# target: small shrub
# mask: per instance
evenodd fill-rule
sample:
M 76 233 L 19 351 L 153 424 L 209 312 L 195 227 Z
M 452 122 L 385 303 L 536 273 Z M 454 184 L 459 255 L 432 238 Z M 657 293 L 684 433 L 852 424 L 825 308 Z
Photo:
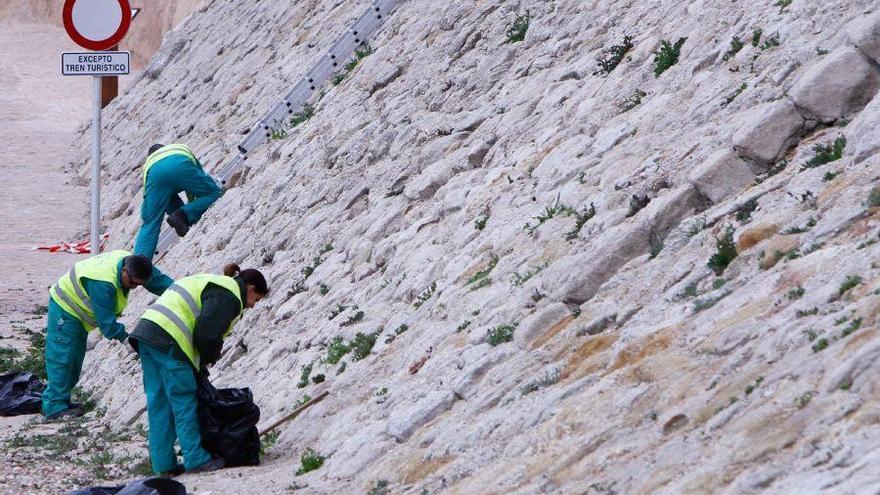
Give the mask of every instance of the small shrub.
M 476 220 L 475 219 L 474 225 L 475 229 L 480 231 L 484 230 L 484 229 L 489 218 L 487 215 L 486 217 L 482 217 Z
M 753 31 L 751 39 L 751 43 L 753 47 L 758 47 L 762 36 L 763 32 L 761 28 L 758 28 Z
M 807 337 L 808 341 L 812 342 L 815 341 L 818 336 L 817 332 L 813 329 L 803 330 L 804 335 Z
M 34 333 L 30 336 L 29 345 L 23 357 L 15 363 L 16 370 L 31 373 L 44 380 L 46 379 L 45 352 L 45 335 L 41 333 Z
M 432 297 L 437 287 L 435 280 L 431 285 L 431 286 L 424 290 L 416 299 L 413 305 L 416 309 L 420 308 L 424 303 Z
M 862 278 L 860 276 L 850 275 L 844 281 L 841 285 L 838 292 L 839 296 L 843 296 L 847 292 L 859 285 L 862 281 Z
M 737 210 L 735 219 L 742 224 L 748 223 L 751 219 L 752 213 L 757 209 L 758 205 L 757 201 L 755 199 L 751 199 L 744 204 Z
M 330 364 L 337 364 L 342 358 L 345 355 L 351 350 L 341 337 L 338 336 L 333 339 L 328 347 L 327 355 L 324 360 L 325 363 Z
M 318 267 L 322 264 L 324 260 L 319 256 L 315 256 L 313 259 L 311 264 L 301 269 L 301 272 L 306 279 L 310 277 Z
M 521 276 L 518 272 L 514 272 L 511 276 L 511 282 L 513 286 L 520 287 L 533 277 L 545 269 L 550 264 L 544 263 L 533 269 L 529 270 Z
M 593 75 L 606 74 L 610 74 L 619 64 L 623 59 L 627 52 L 633 48 L 632 37 L 626 34 L 619 45 L 614 45 L 607 49 L 603 50 L 603 55 L 597 61 L 599 66 Z
M 302 110 L 296 113 L 291 117 L 290 122 L 290 127 L 293 128 L 299 126 L 307 121 L 315 115 L 315 108 L 309 104 L 305 104 Z
M 531 16 L 529 11 L 527 11 L 523 14 L 517 13 L 514 22 L 507 26 L 506 35 L 506 43 L 511 44 L 523 41 L 529 28 Z
M 390 495 L 390 490 L 388 487 L 389 484 L 387 480 L 378 480 L 374 486 L 368 491 L 367 495 Z
M 314 384 L 319 384 L 324 382 L 325 380 L 325 375 L 323 374 L 318 374 L 314 376 L 311 379 Z
M 763 51 L 765 51 L 773 48 L 779 46 L 780 43 L 778 37 L 778 33 L 772 37 L 766 39 L 759 47 Z
M 471 322 L 471 320 L 464 320 L 456 329 L 456 333 L 458 333 L 466 329 L 470 326 Z
M 694 300 L 694 312 L 696 313 L 712 307 L 720 301 L 724 296 L 717 297 L 710 297 Z
M 482 281 L 486 280 L 492 271 L 497 265 L 499 258 L 495 254 L 491 254 L 489 265 L 484 269 L 477 272 L 466 281 L 465 286 L 475 284 L 471 289 L 471 291 L 486 285 L 479 285 Z
M 655 77 L 659 77 L 664 72 L 674 65 L 678 63 L 681 48 L 688 38 L 683 37 L 673 44 L 666 40 L 661 40 L 659 49 L 654 54 L 654 71 Z
M 818 314 L 818 307 L 812 307 L 812 308 L 805 310 L 800 310 L 796 311 L 796 317 L 799 318 L 803 318 L 808 316 L 812 316 Z
M 744 43 L 742 41 L 738 36 L 734 36 L 731 40 L 729 49 L 726 51 L 722 57 L 722 60 L 726 62 L 735 56 L 744 47 Z
M 780 14 L 784 13 L 785 9 L 790 6 L 793 2 L 793 0 L 777 0 L 774 5 L 780 7 Z
M 648 94 L 640 89 L 636 89 L 634 93 L 628 96 L 621 102 L 620 106 L 623 113 L 627 112 L 631 110 L 642 103 L 642 99 Z
M 868 201 L 868 206 L 873 208 L 880 207 L 880 188 L 874 186 L 871 190 L 868 196 L 867 203 Z
M 355 50 L 354 59 L 347 64 L 344 68 L 346 73 L 350 73 L 358 64 L 361 60 L 376 52 L 370 45 L 365 45 Z
M 828 182 L 833 180 L 841 173 L 839 172 L 834 172 L 828 171 L 823 175 L 823 179 L 821 179 L 825 182 Z
M 370 355 L 373 347 L 374 347 L 377 337 L 377 333 L 365 334 L 358 332 L 353 340 L 351 341 L 350 346 L 352 350 L 352 360 L 357 361 L 364 359 Z
M 544 223 L 559 214 L 568 215 L 576 214 L 576 212 L 570 207 L 563 205 L 559 205 L 558 198 L 554 205 L 545 207 L 544 211 L 533 219 L 537 220 L 537 222 L 534 226 L 527 222 L 524 226 L 524 230 L 533 235 L 537 228 Z
M 707 264 L 715 273 L 716 275 L 720 276 L 728 266 L 737 256 L 736 246 L 733 240 L 734 229 L 728 225 L 722 237 L 718 238 L 716 242 L 716 253 L 711 256 Z
M 503 325 L 493 328 L 488 332 L 486 342 L 491 346 L 495 346 L 512 341 L 515 329 L 515 325 Z
M 820 352 L 825 349 L 829 346 L 829 341 L 825 338 L 820 338 L 812 347 L 813 352 L 816 353 Z
M 841 159 L 846 145 L 846 140 L 845 136 L 838 136 L 831 145 L 825 144 L 816 144 L 813 149 L 815 155 L 803 165 L 803 169 L 813 168 Z
M 307 448 L 301 457 L 301 465 L 295 474 L 298 476 L 318 469 L 323 465 L 325 458 L 311 448 Z
M 805 289 L 802 287 L 798 286 L 798 287 L 789 291 L 788 290 L 787 297 L 791 300 L 796 300 L 801 298 L 805 293 Z
M 280 435 L 280 431 L 276 429 L 260 437 L 260 454 L 264 455 L 276 444 L 278 439 Z
M 353 325 L 363 320 L 364 315 L 365 315 L 363 311 L 357 311 L 356 313 L 340 324 L 340 327 L 344 327 Z
M 324 296 L 328 294 L 329 292 L 329 288 L 326 284 L 322 283 L 319 286 L 319 291 L 320 295 Z
M 309 378 L 313 367 L 313 363 L 309 363 L 311 364 L 301 366 L 301 373 L 300 380 L 297 384 L 297 388 L 303 388 L 309 385 Z
M 555 369 L 547 372 L 541 377 L 527 384 L 520 389 L 520 393 L 524 396 L 528 395 L 542 388 L 545 388 L 554 384 L 560 380 L 561 375 L 559 370 Z
M 571 241 L 577 239 L 581 230 L 585 224 L 595 216 L 596 212 L 594 204 L 592 202 L 589 207 L 585 207 L 583 211 L 575 214 L 576 220 L 575 225 L 571 231 L 566 232 L 565 239 Z
M 287 131 L 282 127 L 272 127 L 269 132 L 269 140 L 280 140 L 286 138 L 288 135 Z
M 698 293 L 697 283 L 688 284 L 680 295 L 681 298 L 685 298 L 696 297 Z
M 394 332 L 395 335 L 400 335 L 405 332 L 409 329 L 409 326 L 405 324 L 401 324 Z
M 744 82 L 721 102 L 721 106 L 724 107 L 728 106 L 731 103 L 748 87 L 748 84 Z
M 717 290 L 724 286 L 729 281 L 725 278 L 721 277 L 714 280 L 712 285 L 714 290 Z
M 633 194 L 630 199 L 629 206 L 629 210 L 626 216 L 628 219 L 634 216 L 645 207 L 649 204 L 650 198 L 646 195 L 639 195 Z
M 805 407 L 811 400 L 813 396 L 813 392 L 806 392 L 799 396 L 795 401 L 796 406 L 801 409 Z
M 348 306 L 346 305 L 337 304 L 336 308 L 332 310 L 331 309 L 330 317 L 327 319 L 332 321 L 336 317 L 347 309 L 348 309 Z
M 7 347 L 0 347 L 0 375 L 16 369 L 15 366 L 16 359 L 20 356 L 20 352 L 16 349 Z
M 863 320 L 862 318 L 856 318 L 851 322 L 849 326 L 842 331 L 841 338 L 847 337 L 848 336 L 856 331 L 861 327 Z

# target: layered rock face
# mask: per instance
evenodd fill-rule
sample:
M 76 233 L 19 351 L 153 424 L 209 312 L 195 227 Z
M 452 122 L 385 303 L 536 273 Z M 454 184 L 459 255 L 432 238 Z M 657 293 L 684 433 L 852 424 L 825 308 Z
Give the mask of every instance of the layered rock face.
M 199 489 L 265 486 L 271 491 L 307 484 L 312 493 L 364 493 L 385 479 L 393 493 L 858 493 L 876 490 L 875 468 L 880 448 L 877 372 L 880 271 L 878 164 L 880 104 L 880 15 L 871 1 L 807 2 L 644 2 L 561 0 L 557 1 L 403 2 L 372 44 L 374 51 L 314 102 L 315 115 L 250 155 L 245 175 L 159 263 L 173 276 L 219 270 L 228 260 L 265 272 L 273 292 L 240 321 L 212 375 L 219 385 L 251 386 L 267 422 L 326 389 L 331 396 L 285 427 L 266 466 L 199 477 Z M 115 247 L 131 247 L 140 222 L 141 164 L 152 142 L 190 143 L 210 170 L 230 158 L 243 136 L 366 6 L 355 1 L 250 2 L 206 1 L 172 33 L 132 90 L 109 107 L 105 119 L 105 216 Z M 112 421 L 145 421 L 140 368 L 119 346 L 102 340 L 87 358 L 86 386 L 99 394 Z M 322 469 L 295 478 L 299 457 L 308 446 L 328 457 Z M 524 41 L 507 43 L 516 16 L 530 13 Z M 135 293 L 126 320 L 132 325 L 151 297 Z M 598 69 L 614 44 L 623 55 L 610 73 Z

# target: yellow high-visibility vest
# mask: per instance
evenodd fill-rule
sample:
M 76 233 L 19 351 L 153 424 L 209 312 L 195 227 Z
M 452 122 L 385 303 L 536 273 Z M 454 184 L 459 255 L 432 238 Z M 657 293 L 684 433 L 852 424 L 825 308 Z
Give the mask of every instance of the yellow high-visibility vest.
M 126 250 L 115 250 L 77 262 L 50 290 L 50 296 L 60 307 L 78 319 L 87 331 L 93 331 L 97 325 L 91 300 L 85 290 L 82 282 L 83 278 L 111 283 L 116 289 L 116 299 L 115 312 L 118 317 L 128 304 L 127 296 L 119 281 L 119 262 L 124 258 L 132 254 Z
M 240 318 L 243 310 L 242 297 L 239 284 L 234 278 L 220 275 L 206 274 L 200 274 L 179 279 L 161 295 L 158 300 L 147 308 L 142 318 L 154 322 L 167 332 L 177 343 L 185 355 L 189 358 L 196 370 L 200 370 L 200 356 L 194 344 L 194 333 L 197 320 L 201 313 L 202 303 L 201 299 L 202 293 L 207 286 L 212 283 L 227 289 L 235 295 L 239 302 L 239 313 L 229 326 L 223 336 L 227 336 Z
M 191 160 L 195 166 L 199 163 L 195 156 L 189 147 L 183 144 L 171 144 L 163 147 L 149 155 L 144 166 L 143 177 L 143 182 L 146 186 L 147 174 L 150 169 L 154 165 L 163 159 L 167 158 L 174 155 L 181 155 Z

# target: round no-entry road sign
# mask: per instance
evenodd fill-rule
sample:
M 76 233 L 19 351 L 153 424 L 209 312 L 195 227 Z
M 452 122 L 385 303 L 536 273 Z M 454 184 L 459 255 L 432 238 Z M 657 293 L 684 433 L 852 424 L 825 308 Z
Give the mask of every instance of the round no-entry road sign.
M 63 21 L 65 29 L 74 42 L 86 49 L 99 51 L 110 49 L 119 44 L 128 31 L 131 21 L 131 10 L 128 0 L 65 0 L 63 8 Z

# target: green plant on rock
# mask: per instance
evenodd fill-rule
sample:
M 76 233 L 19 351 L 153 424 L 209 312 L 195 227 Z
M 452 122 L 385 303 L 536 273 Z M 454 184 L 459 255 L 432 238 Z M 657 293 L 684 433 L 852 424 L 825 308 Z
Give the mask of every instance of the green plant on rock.
M 284 128 L 280 126 L 276 126 L 269 130 L 269 140 L 279 140 L 284 139 L 288 136 L 288 132 Z
M 849 291 L 857 286 L 862 283 L 862 277 L 855 275 L 849 275 L 844 281 L 841 285 L 839 289 L 838 295 L 842 296 Z
M 305 104 L 302 110 L 296 113 L 291 117 L 290 122 L 290 127 L 293 128 L 298 126 L 304 123 L 314 116 L 316 111 L 314 107 L 309 104 Z
M 812 308 L 804 310 L 797 310 L 796 313 L 796 317 L 799 318 L 803 318 L 808 316 L 812 316 L 818 314 L 819 310 L 818 307 L 812 307 Z
M 542 224 L 560 214 L 568 216 L 576 213 L 573 208 L 559 204 L 559 200 L 558 197 L 553 206 L 546 206 L 544 210 L 537 216 L 533 218 L 538 222 L 534 225 L 527 223 L 524 226 L 524 230 L 533 235 L 537 228 Z
M 511 273 L 511 282 L 513 286 L 520 287 L 533 277 L 538 274 L 546 268 L 550 264 L 544 263 L 532 269 L 525 272 L 525 274 L 521 275 L 517 272 Z
M 761 28 L 757 28 L 753 31 L 751 39 L 751 43 L 753 47 L 757 47 L 759 46 L 763 31 Z
M 372 488 L 368 491 L 367 495 L 390 495 L 391 493 L 388 487 L 389 483 L 387 480 L 378 480 Z
M 724 271 L 728 266 L 737 256 L 736 246 L 733 239 L 734 229 L 728 226 L 722 236 L 716 240 L 716 252 L 710 258 L 707 264 L 718 276 L 722 275 Z
M 874 186 L 869 193 L 867 200 L 868 206 L 873 208 L 880 207 L 880 188 Z
M 328 319 L 332 321 L 336 317 L 347 309 L 348 309 L 348 306 L 346 305 L 337 304 L 337 307 L 331 311 L 330 315 Z M 357 308 L 356 306 L 355 309 Z
M 757 201 L 754 199 L 750 199 L 737 210 L 735 219 L 742 224 L 748 223 L 751 219 L 752 213 L 757 209 L 758 205 Z
M 265 455 L 276 444 L 278 439 L 280 435 L 280 431 L 276 429 L 265 434 L 260 437 L 260 455 Z
M 725 107 L 732 103 L 741 93 L 747 89 L 748 84 L 744 82 L 721 102 L 721 107 Z
M 827 338 L 820 338 L 812 347 L 813 352 L 816 353 L 820 352 L 825 349 L 829 346 L 829 342 Z
M 794 289 L 789 290 L 787 294 L 788 299 L 792 300 L 796 300 L 801 298 L 805 293 L 805 289 L 803 287 L 799 286 Z
M 841 159 L 847 142 L 845 136 L 840 135 L 836 138 L 833 144 L 817 144 L 813 146 L 814 156 L 803 165 L 803 169 L 813 168 Z
M 353 340 L 349 344 L 352 350 L 352 360 L 357 361 L 364 359 L 370 355 L 377 339 L 378 334 L 376 333 L 365 334 L 358 332 Z
M 424 303 L 432 297 L 436 290 L 437 285 L 435 280 L 430 286 L 417 296 L 416 301 L 414 301 L 413 306 L 417 309 L 421 307 Z
M 779 12 L 780 14 L 784 13 L 785 9 L 789 7 L 793 2 L 793 0 L 778 0 L 774 3 L 774 7 L 775 6 L 781 7 Z
M 648 94 L 640 89 L 636 89 L 632 94 L 624 98 L 620 105 L 623 114 L 631 110 L 642 103 L 642 99 Z
M 666 40 L 661 40 L 659 49 L 654 54 L 654 73 L 655 77 L 659 77 L 663 73 L 674 65 L 678 63 L 681 48 L 688 38 L 682 37 L 673 44 Z
M 463 331 L 468 328 L 469 325 L 470 327 L 471 321 L 472 320 L 464 320 L 456 329 L 456 333 Z
M 572 241 L 578 238 L 581 230 L 585 224 L 595 216 L 596 212 L 595 206 L 592 202 L 589 207 L 585 207 L 581 212 L 575 213 L 576 221 L 572 230 L 566 232 L 565 236 L 566 240 Z
M 475 229 L 480 231 L 484 230 L 484 229 L 489 218 L 488 216 L 484 216 L 475 220 L 474 225 Z
M 496 346 L 513 340 L 513 336 L 515 329 L 515 325 L 500 325 L 489 330 L 486 341 L 491 346 Z
M 315 256 L 313 259 L 311 264 L 301 269 L 301 272 L 306 279 L 310 277 L 318 267 L 322 264 L 324 260 L 319 256 Z
M 742 40 L 737 36 L 733 36 L 730 42 L 730 46 L 728 50 L 722 55 L 722 60 L 726 62 L 735 56 L 745 46 Z
M 328 347 L 327 355 L 324 359 L 324 362 L 328 364 L 335 364 L 339 362 L 345 354 L 346 355 L 351 349 L 344 341 L 342 337 L 337 336 L 333 339 Z
M 759 46 L 760 50 L 765 51 L 771 49 L 780 45 L 780 40 L 779 42 L 778 34 L 776 34 L 770 38 L 766 38 L 764 42 Z
M 298 476 L 318 469 L 324 464 L 325 457 L 321 455 L 311 448 L 309 446 L 301 456 L 301 465 L 295 474 Z
M 848 336 L 856 331 L 861 327 L 863 320 L 862 318 L 856 318 L 851 321 L 849 326 L 842 331 L 841 338 L 847 337 Z
M 340 327 L 344 327 L 353 325 L 363 320 L 365 313 L 362 311 L 357 311 L 356 313 L 340 324 Z
M 491 284 L 491 279 L 489 276 L 497 265 L 499 260 L 498 256 L 493 253 L 490 256 L 490 261 L 487 267 L 474 273 L 465 283 L 465 286 L 471 285 L 471 291 L 476 290 L 487 285 Z
M 524 41 L 524 40 L 530 24 L 531 16 L 528 10 L 524 13 L 517 13 L 514 21 L 506 28 L 506 43 L 511 44 Z
M 627 52 L 633 48 L 632 40 L 632 36 L 625 35 L 621 43 L 617 45 L 613 45 L 609 48 L 603 50 L 602 56 L 597 60 L 598 68 L 592 75 L 609 74 L 620 64 Z
M 300 380 L 297 384 L 297 388 L 303 388 L 309 385 L 309 378 L 311 374 L 313 366 L 313 363 L 309 363 L 308 365 L 303 365 L 301 368 L 301 373 Z

